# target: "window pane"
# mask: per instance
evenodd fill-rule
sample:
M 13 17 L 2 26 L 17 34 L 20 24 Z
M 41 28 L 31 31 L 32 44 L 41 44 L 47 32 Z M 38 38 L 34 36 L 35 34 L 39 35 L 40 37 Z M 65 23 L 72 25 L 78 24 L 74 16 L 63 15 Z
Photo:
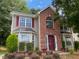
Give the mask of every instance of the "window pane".
M 32 19 L 30 18 L 26 18 L 26 27 L 32 27 Z
M 21 33 L 20 42 L 28 42 L 26 43 L 31 42 L 32 42 L 32 34 L 22 34 Z
M 23 26 L 24 28 L 25 24 L 25 17 L 20 17 L 20 26 Z
M 46 26 L 49 28 L 53 27 L 53 21 L 46 21 Z
M 71 44 L 71 42 L 70 41 L 66 41 L 66 43 L 69 47 Z
M 21 15 L 20 20 L 20 26 L 25 27 L 25 26 L 28 27 L 32 27 L 32 18 L 22 17 Z
M 53 21 L 51 17 L 47 17 L 46 21 L 46 25 L 48 28 L 52 28 L 53 26 Z

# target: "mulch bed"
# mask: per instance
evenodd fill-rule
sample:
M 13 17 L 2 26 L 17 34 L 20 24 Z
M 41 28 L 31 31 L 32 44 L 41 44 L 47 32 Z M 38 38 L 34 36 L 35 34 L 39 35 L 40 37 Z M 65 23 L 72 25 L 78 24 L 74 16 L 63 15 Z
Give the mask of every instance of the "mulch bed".
M 19 52 L 9 53 L 5 55 L 3 59 L 55 59 L 53 57 L 53 53 L 49 51 L 50 52 L 43 53 L 40 51 L 36 53 L 34 52 Z
M 40 52 L 34 53 L 36 52 L 19 52 L 9 53 L 4 56 L 3 59 L 79 59 L 79 54 L 78 53 L 76 54 L 77 53 L 71 54 L 62 54 L 54 53 L 50 51 L 44 53 L 39 51 Z

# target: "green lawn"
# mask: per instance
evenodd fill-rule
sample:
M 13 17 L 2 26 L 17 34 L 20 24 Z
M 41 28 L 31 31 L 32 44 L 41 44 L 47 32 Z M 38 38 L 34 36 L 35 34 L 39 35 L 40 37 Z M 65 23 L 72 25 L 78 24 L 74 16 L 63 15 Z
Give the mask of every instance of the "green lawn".
M 0 52 L 0 55 L 6 54 L 8 52 Z
M 6 47 L 0 46 L 0 55 L 8 53 L 7 52 L 7 51 Z

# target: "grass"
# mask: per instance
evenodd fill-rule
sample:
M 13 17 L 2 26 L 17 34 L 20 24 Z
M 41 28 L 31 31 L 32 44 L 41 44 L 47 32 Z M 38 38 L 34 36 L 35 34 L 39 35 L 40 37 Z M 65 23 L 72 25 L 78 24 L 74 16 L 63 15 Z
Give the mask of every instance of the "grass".
M 2 46 L 0 46 L 0 55 L 8 53 L 7 52 L 7 51 L 6 47 Z
M 6 54 L 8 52 L 0 52 L 0 55 Z

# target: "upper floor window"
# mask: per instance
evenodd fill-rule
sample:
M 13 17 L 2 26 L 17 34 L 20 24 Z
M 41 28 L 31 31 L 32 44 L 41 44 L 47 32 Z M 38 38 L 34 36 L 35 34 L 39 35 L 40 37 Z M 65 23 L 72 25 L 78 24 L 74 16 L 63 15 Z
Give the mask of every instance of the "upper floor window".
M 32 27 L 32 19 L 30 18 L 26 18 L 26 27 Z
M 32 18 L 20 17 L 20 26 L 23 27 L 32 27 Z
M 24 17 L 20 17 L 20 25 L 21 27 L 25 27 L 25 18 Z
M 48 28 L 52 28 L 53 26 L 53 19 L 51 17 L 47 17 L 46 22 L 47 29 Z

